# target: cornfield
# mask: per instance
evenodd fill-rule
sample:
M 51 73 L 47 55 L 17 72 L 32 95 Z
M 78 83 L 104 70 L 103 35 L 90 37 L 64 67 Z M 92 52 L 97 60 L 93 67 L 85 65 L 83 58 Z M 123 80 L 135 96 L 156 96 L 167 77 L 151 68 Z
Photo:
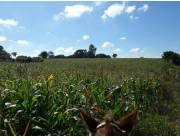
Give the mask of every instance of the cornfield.
M 99 120 L 110 110 L 113 112 L 115 119 L 126 114 L 136 107 L 139 109 L 140 120 L 148 114 L 159 114 L 159 111 L 164 103 L 164 91 L 163 91 L 161 79 L 164 78 L 161 74 L 157 76 L 157 72 L 150 71 L 143 73 L 144 77 L 138 75 L 139 72 L 130 73 L 127 75 L 122 75 L 123 72 L 119 73 L 119 68 L 124 66 L 118 64 L 118 60 L 109 65 L 103 62 L 96 67 L 101 69 L 93 69 L 90 62 L 88 66 L 86 61 L 82 60 L 78 64 L 77 62 L 73 64 L 71 60 L 65 61 L 69 66 L 57 63 L 61 61 L 54 60 L 50 60 L 42 63 L 23 64 L 9 63 L 1 63 L 0 72 L 0 131 L 0 135 L 80 135 L 88 135 L 79 113 L 79 109 L 84 109 L 88 111 Z M 163 135 L 176 135 L 174 130 L 166 133 L 163 132 Z M 138 134 L 138 129 L 134 131 L 134 135 Z M 83 61 L 86 65 L 80 65 Z M 72 68 L 76 68 L 73 72 Z M 118 73 L 117 76 L 113 73 Z M 161 130 L 166 130 L 166 127 Z

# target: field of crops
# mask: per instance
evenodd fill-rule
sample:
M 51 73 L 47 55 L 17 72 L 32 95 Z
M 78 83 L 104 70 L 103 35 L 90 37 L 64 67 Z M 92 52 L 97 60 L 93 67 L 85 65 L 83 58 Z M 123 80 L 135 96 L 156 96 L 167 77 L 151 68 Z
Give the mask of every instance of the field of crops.
M 95 117 L 100 120 L 110 110 L 112 111 L 116 120 L 129 112 L 135 107 L 139 107 L 139 120 L 131 135 L 180 135 L 180 71 L 180 67 L 175 66 L 159 59 L 48 59 L 43 62 L 22 64 L 13 62 L 0 62 L 0 135 L 85 135 L 89 135 L 80 116 L 79 109 L 84 109 L 90 112 Z

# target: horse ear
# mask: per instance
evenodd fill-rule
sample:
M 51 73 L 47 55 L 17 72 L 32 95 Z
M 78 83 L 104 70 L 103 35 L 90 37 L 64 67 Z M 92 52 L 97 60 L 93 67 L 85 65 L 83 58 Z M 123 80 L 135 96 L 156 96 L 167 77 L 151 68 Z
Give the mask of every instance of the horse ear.
M 119 124 L 120 128 L 124 130 L 128 133 L 132 130 L 133 127 L 137 122 L 138 117 L 137 119 L 138 109 L 137 108 L 135 109 L 127 115 L 121 118 Z
M 91 115 L 84 110 L 82 109 L 80 109 L 80 113 L 88 128 L 91 133 L 95 133 L 96 132 L 96 128 L 98 124 L 98 122 L 92 117 L 91 116 Z

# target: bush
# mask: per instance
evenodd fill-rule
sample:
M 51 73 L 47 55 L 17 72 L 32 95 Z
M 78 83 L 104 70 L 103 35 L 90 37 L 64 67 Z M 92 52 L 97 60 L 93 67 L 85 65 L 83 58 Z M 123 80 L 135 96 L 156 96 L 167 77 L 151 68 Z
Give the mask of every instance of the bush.
M 180 65 L 180 55 L 179 54 L 172 51 L 167 51 L 163 53 L 162 58 L 163 59 L 167 61 L 171 61 L 172 63 L 176 65 Z
M 30 57 L 24 56 L 18 56 L 16 59 L 17 62 L 24 63 L 29 63 L 33 61 L 34 60 Z
M 43 62 L 43 59 L 40 57 L 33 57 L 33 58 L 25 56 L 18 56 L 16 59 L 17 62 L 24 63 L 37 62 Z
M 57 55 L 55 56 L 53 57 L 55 58 L 67 58 L 63 55 Z
M 173 64 L 178 65 L 180 65 L 180 55 L 176 53 L 176 54 L 173 55 L 173 61 L 172 59 Z
M 110 55 L 102 54 L 96 54 L 96 56 L 94 57 L 99 58 L 111 58 L 111 56 Z
M 173 59 L 173 55 L 176 54 L 172 51 L 167 51 L 163 53 L 162 58 L 163 59 L 168 61 Z
M 34 57 L 32 58 L 33 62 L 43 62 L 43 59 L 40 57 Z
M 11 59 L 11 57 L 9 53 L 5 51 L 1 45 L 0 46 L 0 61 L 10 61 Z

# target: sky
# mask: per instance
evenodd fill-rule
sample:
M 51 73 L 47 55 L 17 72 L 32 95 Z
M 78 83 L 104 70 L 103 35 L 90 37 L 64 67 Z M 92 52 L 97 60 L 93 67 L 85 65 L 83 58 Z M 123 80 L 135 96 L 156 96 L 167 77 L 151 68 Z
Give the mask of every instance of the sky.
M 169 2 L 145 1 L 133 2 L 111 1 L 107 2 L 91 1 L 63 1 L 65 2 L 57 1 L 51 2 L 46 1 L 36 2 L 37 1 L 29 2 L 25 1 L 13 2 L 8 1 L 4 2 L 0 1 L 0 45 L 2 45 L 7 52 L 16 52 L 20 55 L 37 56 L 42 51 L 53 51 L 56 55 L 60 54 L 69 55 L 73 54 L 78 49 L 88 49 L 89 45 L 93 43 L 97 49 L 96 53 L 103 53 L 111 55 L 115 53 L 121 58 L 145 57 L 154 58 L 162 57 L 160 56 L 164 51 L 171 50 L 180 53 L 180 2 Z

